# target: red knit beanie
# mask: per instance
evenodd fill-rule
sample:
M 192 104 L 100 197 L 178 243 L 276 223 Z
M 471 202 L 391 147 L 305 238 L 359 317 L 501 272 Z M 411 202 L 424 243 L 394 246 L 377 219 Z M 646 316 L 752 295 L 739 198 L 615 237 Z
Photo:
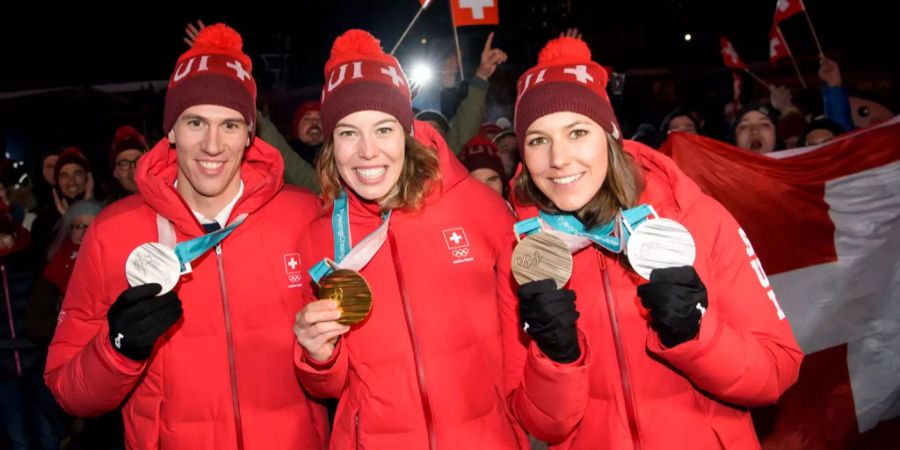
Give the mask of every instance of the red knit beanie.
M 185 110 L 195 105 L 208 104 L 222 106 L 236 110 L 242 115 L 251 133 L 255 124 L 257 91 L 255 81 L 251 74 L 252 63 L 249 57 L 242 52 L 242 38 L 235 30 L 224 24 L 215 24 L 202 29 L 195 40 L 193 47 L 179 57 L 175 70 L 170 79 L 166 96 L 163 125 L 165 133 L 171 131 L 179 115 Z
M 307 112 L 314 111 L 321 111 L 321 103 L 318 101 L 309 100 L 311 101 L 306 101 L 299 105 L 294 114 L 293 121 L 293 126 L 291 130 L 291 136 L 294 138 L 299 138 L 298 132 L 298 128 L 299 124 L 303 117 Z
M 145 153 L 149 148 L 145 138 L 138 130 L 125 124 L 117 129 L 110 150 L 110 161 L 114 164 L 118 154 L 127 150 L 138 150 Z
M 60 154 L 58 159 L 54 168 L 54 179 L 58 182 L 60 170 L 66 165 L 71 164 L 76 164 L 82 167 L 86 174 L 91 172 L 91 167 L 89 161 L 80 150 L 78 147 L 68 147 Z
M 506 175 L 502 161 L 499 155 L 499 151 L 497 147 L 492 141 L 480 136 L 475 136 L 465 144 L 463 150 L 459 153 L 458 157 L 460 161 L 466 168 L 470 172 L 483 168 L 487 168 L 493 170 L 501 177 L 502 185 L 507 186 Z
M 621 143 L 621 132 L 606 91 L 608 76 L 606 69 L 591 60 L 591 51 L 582 40 L 568 37 L 563 37 L 550 41 L 540 52 L 537 65 L 525 72 L 518 80 L 515 116 L 515 132 L 518 140 L 520 152 L 524 149 L 524 141 L 528 127 L 536 120 L 546 115 L 563 111 L 575 112 L 587 116 L 597 123 L 608 133 Z
M 324 135 L 330 139 L 339 120 L 355 112 L 366 110 L 377 110 L 394 116 L 399 122 L 407 133 L 411 133 L 414 119 L 408 82 L 397 60 L 392 56 L 383 52 L 379 41 L 366 31 L 351 29 L 340 36 L 333 42 L 330 57 L 325 66 L 325 82 L 323 87 L 321 111 Z

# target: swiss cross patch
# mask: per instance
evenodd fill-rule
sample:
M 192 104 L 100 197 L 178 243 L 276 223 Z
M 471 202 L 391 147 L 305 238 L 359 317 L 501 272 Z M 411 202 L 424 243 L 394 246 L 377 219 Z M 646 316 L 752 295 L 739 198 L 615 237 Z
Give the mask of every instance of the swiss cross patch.
M 299 273 L 301 272 L 300 257 L 298 253 L 288 253 L 283 256 L 284 260 L 285 272 L 288 274 Z
M 443 231 L 444 238 L 448 248 L 451 250 L 464 247 L 468 247 L 469 243 L 465 233 L 464 229 L 460 227 L 461 228 L 454 228 L 448 229 Z
M 450 253 L 454 259 L 453 263 L 456 264 L 474 261 L 474 258 L 470 256 L 471 250 L 470 252 L 469 241 L 463 228 L 461 227 L 442 230 L 444 239 Z

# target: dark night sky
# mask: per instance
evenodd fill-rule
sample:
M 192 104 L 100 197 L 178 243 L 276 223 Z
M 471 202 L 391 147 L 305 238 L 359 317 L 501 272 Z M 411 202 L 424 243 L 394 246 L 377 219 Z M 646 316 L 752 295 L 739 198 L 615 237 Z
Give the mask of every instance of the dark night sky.
M 0 22 L 0 42 L 5 60 L 0 75 L 0 92 L 60 86 L 167 78 L 184 46 L 181 40 L 184 23 L 200 17 L 208 23 L 225 20 L 245 36 L 245 50 L 252 55 L 282 50 L 289 35 L 294 59 L 301 59 L 296 81 L 312 83 L 321 81 L 321 68 L 333 37 L 349 27 L 365 27 L 383 40 L 385 48 L 392 46 L 419 5 L 416 0 L 368 1 L 331 1 L 276 3 L 255 2 L 203 4 L 132 3 L 130 13 L 85 7 L 75 8 L 42 5 L 38 11 L 16 15 L 4 14 Z M 572 25 L 581 27 L 599 62 L 622 68 L 668 67 L 678 71 L 701 71 L 720 68 L 716 35 L 727 34 L 746 61 L 766 62 L 766 39 L 775 1 L 644 0 L 620 2 L 571 0 L 572 15 L 562 19 L 552 8 L 558 1 L 506 0 L 501 2 L 501 25 L 496 43 L 511 53 L 511 63 L 532 64 L 538 47 L 556 30 Z M 895 15 L 886 13 L 883 3 L 866 0 L 847 2 L 806 0 L 827 53 L 837 55 L 845 68 L 876 69 L 897 73 L 900 27 Z M 450 28 L 446 0 L 435 0 L 402 50 L 433 54 L 449 52 Z M 795 53 L 815 55 L 801 19 L 796 24 Z M 461 30 L 464 41 L 474 61 L 477 42 L 487 31 L 476 27 Z M 532 4 L 550 4 L 549 12 L 528 10 Z M 423 47 L 418 41 L 425 35 L 435 44 Z M 685 31 L 694 35 L 691 44 L 682 40 Z

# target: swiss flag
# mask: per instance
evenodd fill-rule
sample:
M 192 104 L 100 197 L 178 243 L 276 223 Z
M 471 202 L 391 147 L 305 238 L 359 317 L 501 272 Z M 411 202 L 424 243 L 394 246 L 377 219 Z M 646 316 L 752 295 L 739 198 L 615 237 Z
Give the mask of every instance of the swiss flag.
M 777 0 L 774 20 L 775 24 L 779 24 L 784 20 L 796 14 L 803 12 L 805 9 L 802 0 Z
M 498 0 L 450 0 L 454 22 L 457 27 L 476 25 L 495 25 L 499 24 L 499 17 Z
M 752 241 L 805 355 L 798 383 L 788 390 L 776 406 L 755 413 L 756 424 L 764 449 L 894 449 L 900 440 L 900 302 L 900 130 L 900 117 L 881 125 L 839 137 L 823 145 L 761 155 L 711 139 L 683 133 L 671 134 L 660 150 L 669 155 L 707 193 L 722 203 L 736 218 Z
M 724 37 L 720 37 L 720 51 L 722 55 L 724 64 L 725 66 L 733 69 L 742 70 L 747 68 L 747 65 L 742 61 L 730 41 Z
M 790 56 L 789 51 L 784 41 L 777 24 L 773 24 L 769 34 L 769 53 L 770 61 L 773 65 L 779 60 Z

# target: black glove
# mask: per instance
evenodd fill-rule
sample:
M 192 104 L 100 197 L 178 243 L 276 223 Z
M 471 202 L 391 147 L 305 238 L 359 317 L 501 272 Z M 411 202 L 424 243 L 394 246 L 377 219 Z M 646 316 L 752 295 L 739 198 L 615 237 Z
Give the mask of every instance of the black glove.
M 520 286 L 518 293 L 520 309 L 520 317 L 527 332 L 546 356 L 559 363 L 569 363 L 578 359 L 581 354 L 578 342 L 576 324 L 579 314 L 575 305 L 575 291 L 557 289 L 554 280 L 545 279 L 526 283 Z
M 652 270 L 649 283 L 639 286 L 637 292 L 641 299 L 642 305 L 649 310 L 652 319 L 650 323 L 651 328 L 656 331 L 662 343 L 669 348 L 676 346 L 695 337 L 699 331 L 701 317 L 708 305 L 706 288 L 691 265 L 679 267 Z
M 181 301 L 174 292 L 169 292 L 156 298 L 161 289 L 159 284 L 154 283 L 130 288 L 123 291 L 109 310 L 107 314 L 110 341 L 115 349 L 124 356 L 135 361 L 143 361 L 149 357 L 156 341 L 163 333 L 179 320 L 183 313 Z

